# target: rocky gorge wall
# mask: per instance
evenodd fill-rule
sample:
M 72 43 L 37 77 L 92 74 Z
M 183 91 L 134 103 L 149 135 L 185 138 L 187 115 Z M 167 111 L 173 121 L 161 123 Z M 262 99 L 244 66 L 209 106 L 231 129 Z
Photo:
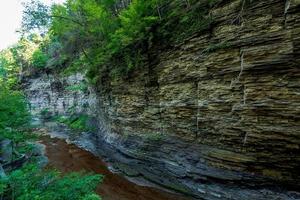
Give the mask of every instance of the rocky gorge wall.
M 80 73 L 75 74 L 68 76 L 60 76 L 53 72 L 51 73 L 46 73 L 39 75 L 25 78 L 23 85 L 27 98 L 30 103 L 30 109 L 32 114 L 37 117 L 43 112 L 49 112 L 50 115 L 67 115 L 71 112 L 80 113 L 85 113 L 93 116 L 95 110 L 96 102 L 96 94 L 88 88 L 84 76 Z
M 55 74 L 44 75 L 28 80 L 25 87 L 27 95 L 35 114 L 48 107 L 54 113 L 66 114 L 69 107 L 96 117 L 98 129 L 93 133 L 85 133 L 72 139 L 79 145 L 86 144 L 85 148 L 106 159 L 116 169 L 130 177 L 142 177 L 163 186 L 192 196 L 196 198 L 211 199 L 299 199 L 300 161 L 300 67 L 300 0 L 274 0 L 254 1 L 242 9 L 240 0 L 225 1 L 210 12 L 214 22 L 212 28 L 208 31 L 197 34 L 177 46 L 166 49 L 153 48 L 149 52 L 149 60 L 147 65 L 135 71 L 129 78 L 116 80 L 108 76 L 96 85 L 95 90 L 89 89 L 83 92 L 67 91 L 66 87 L 83 82 L 84 78 L 79 74 L 67 77 L 57 78 Z

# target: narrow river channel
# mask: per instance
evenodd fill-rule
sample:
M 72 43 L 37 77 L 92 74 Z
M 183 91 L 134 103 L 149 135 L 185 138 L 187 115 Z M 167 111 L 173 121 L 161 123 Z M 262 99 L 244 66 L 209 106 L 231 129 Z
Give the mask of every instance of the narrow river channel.
M 92 172 L 105 175 L 104 181 L 98 186 L 97 193 L 100 194 L 103 200 L 188 200 L 178 194 L 174 194 L 163 191 L 155 188 L 142 186 L 137 185 L 129 181 L 123 177 L 117 174 L 115 174 L 109 171 L 105 163 L 91 153 L 81 149 L 74 145 L 68 144 L 64 141 L 60 139 L 51 139 L 48 137 L 43 137 L 42 142 L 46 147 L 46 154 L 49 160 L 49 167 L 52 167 L 64 172 L 83 171 Z

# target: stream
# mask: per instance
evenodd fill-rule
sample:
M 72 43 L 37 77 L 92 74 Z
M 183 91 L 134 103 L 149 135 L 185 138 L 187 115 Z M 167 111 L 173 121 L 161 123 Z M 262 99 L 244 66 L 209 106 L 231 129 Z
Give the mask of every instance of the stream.
M 179 194 L 175 194 L 171 193 L 152 187 L 140 186 L 128 180 L 120 175 L 112 173 L 108 169 L 107 165 L 100 159 L 89 152 L 82 149 L 72 144 L 67 144 L 64 140 L 55 138 L 46 137 L 42 137 L 40 142 L 46 146 L 46 156 L 48 157 L 49 161 L 48 167 L 55 168 L 64 173 L 84 170 L 84 171 L 97 173 L 105 176 L 103 182 L 99 185 L 97 189 L 97 193 L 101 196 L 103 200 L 186 200 L 188 199 L 183 197 Z

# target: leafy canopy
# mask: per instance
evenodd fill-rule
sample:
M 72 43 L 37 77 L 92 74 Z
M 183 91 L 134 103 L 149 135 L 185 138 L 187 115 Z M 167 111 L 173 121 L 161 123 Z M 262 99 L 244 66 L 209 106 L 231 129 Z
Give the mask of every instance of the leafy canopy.
M 60 47 L 56 49 L 64 59 L 64 67 L 69 67 L 76 70 L 84 68 L 87 73 L 88 78 L 93 82 L 97 81 L 101 73 L 113 76 L 122 76 L 127 75 L 139 66 L 143 66 L 147 60 L 147 52 L 153 42 L 161 42 L 167 45 L 173 44 L 181 41 L 197 32 L 208 29 L 212 21 L 208 14 L 211 7 L 221 1 L 219 0 L 176 0 L 172 1 L 168 0 L 149 0 L 145 1 L 139 0 L 67 0 L 63 5 L 54 5 L 51 7 L 46 7 L 37 0 L 32 0 L 31 3 L 26 4 L 23 20 L 23 29 L 28 30 L 42 27 L 48 29 L 48 35 L 50 40 L 46 46 L 44 53 L 48 53 L 52 42 L 59 43 Z M 62 68 L 62 62 L 49 62 L 55 60 L 54 56 L 49 54 L 49 59 L 47 62 L 47 66 L 55 65 Z

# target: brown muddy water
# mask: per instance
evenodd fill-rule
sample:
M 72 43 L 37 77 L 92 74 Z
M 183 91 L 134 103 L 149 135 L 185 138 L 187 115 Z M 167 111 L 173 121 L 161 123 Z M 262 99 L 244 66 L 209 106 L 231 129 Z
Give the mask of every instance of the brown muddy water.
M 109 171 L 105 163 L 91 153 L 77 147 L 76 145 L 68 144 L 64 141 L 60 139 L 51 139 L 46 137 L 40 142 L 46 145 L 46 154 L 49 160 L 49 167 L 55 168 L 64 173 L 68 172 L 81 171 L 83 170 L 88 172 L 92 172 L 105 175 L 104 181 L 99 185 L 97 189 L 97 193 L 101 196 L 103 200 L 188 200 L 188 198 L 185 198 L 178 194 L 169 193 L 165 191 L 151 187 L 140 186 L 136 184 L 129 181 L 123 177 L 117 174 L 115 174 Z

